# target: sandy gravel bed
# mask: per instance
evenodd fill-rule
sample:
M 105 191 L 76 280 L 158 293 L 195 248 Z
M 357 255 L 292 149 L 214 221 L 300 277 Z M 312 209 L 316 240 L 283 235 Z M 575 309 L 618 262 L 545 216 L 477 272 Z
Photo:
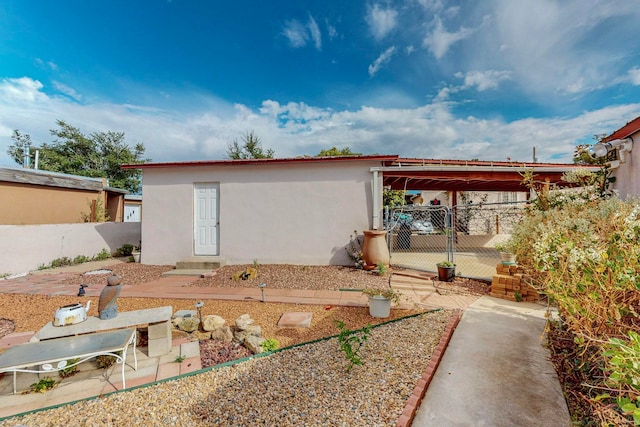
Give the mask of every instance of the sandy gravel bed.
M 366 364 L 346 373 L 346 360 L 335 339 L 306 345 L 235 365 L 148 387 L 1 422 L 0 427 L 21 424 L 29 426 L 86 426 L 157 425 L 193 426 L 216 425 L 240 426 L 265 425 L 364 425 L 394 425 L 418 379 L 422 374 L 452 312 L 440 311 L 397 322 L 374 329 L 364 355 Z M 264 338 L 277 338 L 282 348 L 338 334 L 334 319 L 344 321 L 351 330 L 389 320 L 370 318 L 367 308 L 207 300 L 202 315 L 218 314 L 230 324 L 242 314 L 249 314 L 262 328 Z M 194 280 L 190 286 L 238 286 L 255 287 L 259 280 L 274 288 L 315 289 L 365 288 L 388 286 L 388 278 L 352 268 L 279 265 L 259 266 L 259 279 L 234 282 L 230 276 L 248 266 L 223 267 L 211 278 Z M 79 301 L 80 297 L 0 294 L 0 317 L 13 321 L 16 331 L 36 331 L 50 321 L 57 307 Z M 135 286 L 158 278 L 173 266 L 154 266 L 126 263 L 107 267 L 123 277 L 124 284 Z M 149 298 L 119 298 L 118 303 L 120 312 L 169 305 L 175 310 L 192 309 L 196 300 Z M 277 323 L 281 315 L 288 311 L 302 311 L 314 313 L 311 328 L 278 328 Z M 457 279 L 453 284 L 436 283 L 444 293 L 485 293 L 485 284 Z M 108 274 L 93 275 L 65 275 L 65 284 L 104 286 Z M 392 319 L 417 313 L 417 311 L 392 309 Z M 83 297 L 81 302 L 92 301 L 91 315 L 97 315 L 97 297 Z
M 364 365 L 354 367 L 350 372 L 346 371 L 346 360 L 335 338 L 279 352 L 232 366 L 209 370 L 199 374 L 158 384 L 0 422 L 0 427 L 21 424 L 29 426 L 120 426 L 130 425 L 162 426 L 252 426 L 256 425 L 287 426 L 379 426 L 394 425 L 414 387 L 424 370 L 452 314 L 450 311 L 439 311 L 381 326 L 372 331 L 367 348 L 363 351 Z

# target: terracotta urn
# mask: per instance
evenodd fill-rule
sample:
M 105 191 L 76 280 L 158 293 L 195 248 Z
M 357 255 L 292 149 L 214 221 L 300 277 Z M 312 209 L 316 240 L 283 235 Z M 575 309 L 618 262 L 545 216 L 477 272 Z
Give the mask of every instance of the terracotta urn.
M 379 263 L 380 263 L 387 267 L 389 266 L 390 256 L 386 241 L 386 230 L 364 230 L 364 240 L 362 250 L 362 256 L 365 263 L 365 269 L 372 270 L 376 268 Z

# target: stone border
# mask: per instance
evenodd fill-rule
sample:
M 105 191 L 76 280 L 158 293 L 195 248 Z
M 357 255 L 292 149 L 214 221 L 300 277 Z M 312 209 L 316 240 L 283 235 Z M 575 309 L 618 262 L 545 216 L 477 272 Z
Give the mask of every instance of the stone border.
M 450 340 L 461 318 L 461 310 L 457 309 L 454 315 L 445 329 L 444 333 L 431 357 L 426 369 L 419 380 L 407 402 L 403 411 L 396 423 L 396 427 L 410 427 L 414 419 L 417 409 L 425 395 L 429 385 L 432 380 L 439 365 Z

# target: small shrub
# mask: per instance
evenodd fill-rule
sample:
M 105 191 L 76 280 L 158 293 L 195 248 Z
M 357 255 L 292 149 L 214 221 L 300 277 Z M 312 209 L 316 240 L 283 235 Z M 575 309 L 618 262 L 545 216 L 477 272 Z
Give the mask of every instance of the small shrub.
M 338 341 L 340 350 L 344 353 L 348 363 L 346 370 L 348 372 L 356 365 L 362 365 L 363 363 L 361 355 L 361 351 L 366 345 L 371 329 L 371 325 L 368 325 L 358 331 L 352 331 L 347 328 L 345 323 L 336 319 L 334 321 L 339 330 Z
M 95 358 L 98 368 L 107 369 L 115 364 L 116 360 L 116 357 L 111 355 L 100 355 Z
M 176 363 L 180 363 L 184 361 L 185 360 L 185 356 L 181 355 L 180 355 L 176 357 L 174 361 Z
M 131 256 L 132 253 L 135 247 L 131 244 L 123 244 L 122 246 L 116 249 L 115 256 L 118 257 L 126 257 Z
M 451 261 L 440 261 L 442 262 L 438 262 L 437 265 L 438 267 L 449 268 L 455 267 L 455 264 Z
M 30 385 L 30 389 L 24 393 L 36 392 L 43 393 L 50 389 L 54 388 L 57 384 L 56 380 L 50 377 L 46 377 L 41 379 L 37 382 Z
M 380 261 L 377 265 L 377 274 L 381 276 L 383 276 L 387 273 L 388 269 L 388 266 L 381 262 Z
M 77 358 L 73 359 L 67 360 L 67 367 L 64 368 L 59 371 L 59 375 L 61 378 L 65 378 L 70 377 L 74 375 L 79 372 L 78 367 L 77 365 L 73 366 L 69 366 L 69 365 L 73 365 L 78 362 L 79 362 L 80 358 Z
M 277 339 L 273 338 L 268 338 L 262 342 L 261 346 L 263 350 L 265 352 L 277 350 L 279 347 L 279 343 Z
M 73 260 L 73 264 L 80 264 L 85 263 L 90 261 L 90 258 L 84 255 L 77 255 Z
M 53 260 L 50 265 L 51 268 L 55 268 L 65 266 L 71 265 L 74 263 L 73 262 L 70 258 L 66 257 L 61 257 L 63 258 L 58 258 Z
M 107 248 L 103 248 L 100 252 L 93 257 L 93 260 L 97 260 L 97 261 L 101 260 L 105 260 L 111 258 L 111 255 Z
M 349 258 L 354 262 L 354 266 L 359 269 L 363 269 L 365 263 L 363 257 L 362 247 L 362 243 L 358 237 L 357 230 L 354 230 L 354 234 L 350 235 L 350 239 L 349 243 L 345 249 Z

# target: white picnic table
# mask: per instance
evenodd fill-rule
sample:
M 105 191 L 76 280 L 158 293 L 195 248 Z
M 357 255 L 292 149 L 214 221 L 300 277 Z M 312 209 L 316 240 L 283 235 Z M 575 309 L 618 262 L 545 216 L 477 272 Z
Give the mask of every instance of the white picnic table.
M 131 328 L 112 331 L 95 333 L 21 344 L 11 347 L 0 355 L 0 373 L 7 372 L 13 372 L 13 393 L 16 394 L 16 372 L 42 373 L 59 371 L 79 364 L 100 355 L 110 355 L 115 357 L 117 362 L 122 365 L 122 389 L 126 388 L 125 377 L 125 366 L 128 348 L 132 346 L 134 359 L 133 369 L 137 371 L 136 338 L 136 328 Z M 80 359 L 75 363 L 69 365 L 67 361 L 73 359 Z

